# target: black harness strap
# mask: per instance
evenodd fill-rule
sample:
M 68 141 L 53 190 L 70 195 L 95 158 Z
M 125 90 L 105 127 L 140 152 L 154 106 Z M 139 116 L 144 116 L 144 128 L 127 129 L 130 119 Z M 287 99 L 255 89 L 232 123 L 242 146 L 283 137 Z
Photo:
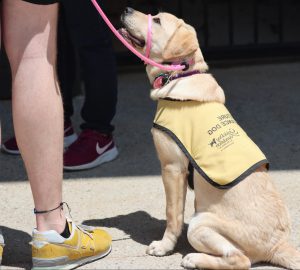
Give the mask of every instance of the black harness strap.
M 191 162 L 189 162 L 188 169 L 189 174 L 188 175 L 188 184 L 191 189 L 194 189 L 194 168 Z

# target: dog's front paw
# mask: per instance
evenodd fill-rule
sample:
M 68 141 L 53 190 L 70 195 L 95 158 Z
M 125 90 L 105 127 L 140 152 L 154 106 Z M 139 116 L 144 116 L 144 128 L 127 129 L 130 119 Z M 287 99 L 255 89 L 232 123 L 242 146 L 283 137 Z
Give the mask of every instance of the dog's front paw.
M 170 245 L 163 241 L 153 241 L 149 246 L 146 251 L 147 254 L 154 256 L 164 256 L 168 255 L 172 252 L 174 247 L 171 247 Z
M 193 269 L 197 268 L 196 263 L 199 257 L 199 253 L 191 253 L 187 255 L 183 258 L 183 259 L 181 263 L 181 266 L 187 269 Z

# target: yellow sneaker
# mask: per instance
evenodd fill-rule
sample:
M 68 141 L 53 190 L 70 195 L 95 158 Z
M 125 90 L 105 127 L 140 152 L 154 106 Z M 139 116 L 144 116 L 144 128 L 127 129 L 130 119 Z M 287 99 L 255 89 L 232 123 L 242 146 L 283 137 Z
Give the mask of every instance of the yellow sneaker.
M 1 230 L 0 231 L 0 269 L 1 267 L 2 257 L 3 255 L 4 241 Z
M 0 245 L 0 270 L 1 268 L 2 259 L 3 251 L 3 247 L 4 246 Z
M 82 225 L 77 226 L 70 220 L 68 220 L 69 227 L 71 234 L 69 238 L 64 238 L 55 231 L 39 232 L 36 230 L 33 231 L 32 252 L 33 270 L 46 269 L 73 269 L 79 266 L 99 259 L 109 254 L 111 250 L 111 238 L 109 234 L 101 229 Z

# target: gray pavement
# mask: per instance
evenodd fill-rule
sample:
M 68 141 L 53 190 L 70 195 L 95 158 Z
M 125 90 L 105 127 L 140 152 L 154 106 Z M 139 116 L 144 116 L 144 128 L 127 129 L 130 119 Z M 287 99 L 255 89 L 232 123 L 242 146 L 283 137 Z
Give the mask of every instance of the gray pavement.
M 64 173 L 64 197 L 72 209 L 72 216 L 76 222 L 101 226 L 107 229 L 113 236 L 113 251 L 108 257 L 83 267 L 83 269 L 180 269 L 181 257 L 193 250 L 187 241 L 185 231 L 179 242 L 173 255 L 160 258 L 146 256 L 145 250 L 152 240 L 160 239 L 163 233 L 165 224 L 165 200 L 163 188 L 160 178 L 160 170 L 150 132 L 152 120 L 155 110 L 155 103 L 149 99 L 149 84 L 144 73 L 120 73 L 118 112 L 114 121 L 116 126 L 115 137 L 120 153 L 119 159 L 92 170 L 74 173 Z M 212 68 L 212 72 L 225 90 L 230 110 L 241 125 L 264 151 L 271 163 L 271 173 L 290 210 L 293 228 L 291 239 L 296 246 L 300 247 L 299 233 L 300 223 L 300 146 L 299 139 L 300 111 L 299 107 L 300 101 L 300 63 L 283 63 L 277 64 L 242 66 L 226 68 Z M 0 187 L 1 209 L 0 228 L 3 232 L 6 244 L 3 260 L 3 268 L 29 269 L 31 259 L 29 242 L 32 229 L 34 225 L 33 204 L 27 179 L 21 158 L 0 153 Z M 5 139 L 12 135 L 10 105 L 8 101 L 0 101 L 0 116 L 2 120 L 3 138 Z M 193 193 L 189 191 L 187 199 L 186 220 L 187 225 L 193 211 Z M 80 121 L 79 113 L 83 98 L 75 97 L 76 113 L 74 117 L 74 124 L 78 130 Z M 270 269 L 270 266 L 258 265 L 255 269 Z

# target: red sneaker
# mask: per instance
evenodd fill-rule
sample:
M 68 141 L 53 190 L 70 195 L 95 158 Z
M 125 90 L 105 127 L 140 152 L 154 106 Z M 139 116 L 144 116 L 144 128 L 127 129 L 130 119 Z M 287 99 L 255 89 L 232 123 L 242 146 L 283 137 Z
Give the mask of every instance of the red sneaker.
M 114 143 L 113 139 L 111 135 L 106 135 L 90 129 L 86 129 L 79 135 L 78 140 L 71 145 L 64 153 L 64 170 L 81 170 L 93 168 L 107 162 L 114 160 L 118 155 L 118 151 Z
M 7 141 L 3 143 L 1 149 L 5 152 L 9 154 L 15 155 L 19 155 L 20 154 L 19 150 L 15 137 L 13 137 L 7 140 Z
M 75 133 L 71 123 L 67 123 L 66 125 L 65 123 L 64 134 L 64 146 L 65 148 L 69 146 L 74 142 L 76 141 L 78 137 L 76 133 Z M 19 155 L 20 154 L 16 139 L 17 138 L 13 137 L 4 142 L 1 148 L 4 152 L 15 155 Z
M 71 122 L 67 123 L 65 121 L 64 126 L 64 148 L 66 148 L 68 147 L 77 140 L 78 137 L 74 130 Z

